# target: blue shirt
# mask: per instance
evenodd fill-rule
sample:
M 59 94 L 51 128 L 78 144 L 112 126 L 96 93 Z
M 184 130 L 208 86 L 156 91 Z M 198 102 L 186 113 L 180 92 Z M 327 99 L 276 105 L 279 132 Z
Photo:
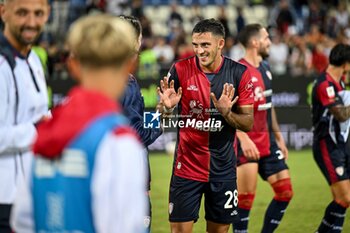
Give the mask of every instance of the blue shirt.
M 143 98 L 141 94 L 140 88 L 135 77 L 129 74 L 128 84 L 123 97 L 121 103 L 124 109 L 124 114 L 129 120 L 131 125 L 137 132 L 142 142 L 146 148 L 151 144 L 162 134 L 162 130 L 159 128 L 144 128 L 144 119 L 143 115 L 145 110 Z M 149 180 L 149 184 L 151 179 L 150 176 L 150 166 L 148 160 Z M 150 190 L 150 184 L 147 189 Z

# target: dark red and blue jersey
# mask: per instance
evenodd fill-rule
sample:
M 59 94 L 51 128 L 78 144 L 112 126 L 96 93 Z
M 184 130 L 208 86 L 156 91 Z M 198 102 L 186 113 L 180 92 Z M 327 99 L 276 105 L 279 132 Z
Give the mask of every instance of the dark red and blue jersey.
M 205 182 L 212 181 L 234 180 L 236 177 L 236 158 L 233 146 L 236 129 L 228 124 L 217 110 L 213 104 L 210 97 L 212 91 L 219 100 L 225 83 L 233 84 L 235 90 L 235 97 L 239 96 L 238 102 L 231 108 L 233 112 L 237 112 L 237 106 L 248 105 L 253 105 L 253 98 L 251 78 L 246 66 L 227 58 L 223 58 L 221 65 L 216 71 L 210 74 L 203 73 L 199 65 L 198 60 L 195 56 L 176 62 L 169 72 L 170 80 L 175 80 L 175 88 L 182 87 L 183 94 L 178 106 L 180 119 L 184 121 L 183 127 L 178 129 L 178 135 L 177 148 L 175 153 L 174 168 L 174 175 L 193 180 Z
M 267 120 L 267 124 L 269 128 L 270 142 L 270 156 L 272 152 L 273 153 L 272 149 L 273 150 L 278 147 L 274 133 L 272 127 L 272 112 L 271 114 L 272 108 L 272 96 L 273 92 L 272 87 L 272 75 L 271 71 L 270 66 L 267 61 L 262 61 L 260 64 L 259 68 L 258 68 L 264 81 L 265 89 L 264 94 L 266 101 Z
M 251 131 L 247 133 L 249 137 L 255 144 L 260 153 L 260 156 L 263 157 L 270 155 L 270 142 L 268 122 L 268 117 L 267 110 L 271 108 L 271 101 L 268 102 L 266 96 L 267 94 L 264 80 L 261 71 L 256 67 L 252 65 L 244 59 L 241 59 L 239 62 L 245 65 L 248 69 L 251 76 L 251 80 L 253 85 L 254 103 L 254 120 L 253 127 Z
M 322 73 L 316 80 L 312 92 L 312 119 L 314 134 L 314 140 L 318 141 L 326 137 L 330 136 L 329 131 L 331 127 L 335 134 L 336 139 L 338 143 L 345 143 L 343 137 L 340 136 L 340 129 L 339 122 L 335 118 L 332 122 L 333 125 L 330 125 L 330 120 L 331 114 L 328 108 L 338 105 L 343 105 L 343 102 L 341 98 L 338 93 L 343 90 L 345 86 L 342 80 L 339 82 L 335 81 L 328 73 Z
M 272 99 L 273 92 L 272 87 L 272 75 L 270 67 L 267 61 L 262 61 L 260 64 L 259 68 L 258 68 L 263 78 L 265 87 L 264 95 L 266 100 L 267 121 L 269 130 L 270 146 L 270 154 L 272 153 L 271 151 L 272 149 L 277 147 L 278 148 L 272 127 Z

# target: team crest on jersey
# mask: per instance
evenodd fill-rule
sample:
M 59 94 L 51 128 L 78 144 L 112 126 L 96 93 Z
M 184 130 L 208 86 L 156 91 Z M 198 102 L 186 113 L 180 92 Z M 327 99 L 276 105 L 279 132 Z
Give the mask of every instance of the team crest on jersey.
M 253 83 L 252 79 L 246 84 L 245 89 L 247 90 L 251 90 L 253 87 Z
M 191 108 L 190 112 L 191 116 L 196 115 L 197 115 L 198 118 L 204 118 L 203 115 L 203 106 L 200 102 L 195 100 L 191 100 L 189 103 L 190 108 Z
M 258 82 L 258 79 L 257 78 L 253 76 L 251 80 L 253 82 Z
M 326 88 L 328 98 L 329 97 L 330 98 L 334 98 L 335 97 L 335 93 L 334 88 L 333 86 L 330 86 Z
M 191 100 L 189 103 L 190 108 L 194 108 L 196 105 L 196 101 L 195 100 Z
M 254 89 L 254 100 L 257 101 L 262 101 L 264 100 L 264 96 L 262 87 L 258 86 Z
M 177 167 L 177 169 L 181 169 L 181 162 L 178 162 Z
M 266 74 L 269 79 L 272 80 L 272 75 L 270 71 L 266 71 Z
M 174 205 L 171 201 L 169 204 L 169 210 L 168 208 L 169 211 L 170 216 L 171 215 L 173 211 L 173 207 Z
M 335 170 L 338 175 L 341 176 L 344 174 L 344 168 L 341 166 L 340 166 L 335 169 Z

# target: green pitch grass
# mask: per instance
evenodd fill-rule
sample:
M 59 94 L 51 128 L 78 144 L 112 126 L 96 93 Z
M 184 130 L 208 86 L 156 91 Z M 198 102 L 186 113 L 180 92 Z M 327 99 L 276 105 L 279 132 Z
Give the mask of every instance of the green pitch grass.
M 311 151 L 306 150 L 304 151 L 291 151 L 288 161 L 290 169 L 294 191 L 294 196 L 287 210 L 280 226 L 276 231 L 278 233 L 314 233 L 322 218 L 325 208 L 331 200 L 331 196 L 328 185 L 315 163 L 313 159 Z M 153 208 L 152 233 L 165 233 L 170 232 L 168 220 L 168 189 L 172 166 L 173 158 L 170 156 L 162 154 L 155 154 L 150 156 L 152 175 L 152 188 L 151 195 Z M 249 230 L 250 233 L 260 233 L 265 211 L 273 195 L 273 193 L 268 183 L 264 182 L 259 179 L 257 194 L 250 217 Z M 201 208 L 200 218 L 194 226 L 194 233 L 205 233 L 205 225 L 203 208 Z M 350 232 L 350 212 L 348 211 L 345 221 L 343 232 L 346 233 Z

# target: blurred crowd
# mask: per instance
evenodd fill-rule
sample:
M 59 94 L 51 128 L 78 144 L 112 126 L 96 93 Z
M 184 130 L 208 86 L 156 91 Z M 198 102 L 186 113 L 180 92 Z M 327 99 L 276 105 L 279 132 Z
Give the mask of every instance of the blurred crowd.
M 272 41 L 269 60 L 273 73 L 278 76 L 290 77 L 311 76 L 324 70 L 328 63 L 328 56 L 331 48 L 337 43 L 350 43 L 350 4 L 345 0 L 334 0 L 330 1 L 322 0 L 243 0 L 233 4 L 228 1 L 221 1 L 225 4 L 217 7 L 217 18 L 222 22 L 226 29 L 226 46 L 224 51 L 225 55 L 235 60 L 240 59 L 244 54 L 243 48 L 237 41 L 237 35 L 246 23 L 254 23 L 249 19 L 249 15 L 243 14 L 243 9 L 257 6 L 264 7 L 268 13 L 265 19 Z M 48 25 L 38 44 L 37 50 L 44 64 L 46 64 L 48 77 L 55 79 L 68 77 L 65 67 L 65 60 L 68 54 L 63 43 L 68 28 L 78 18 L 86 14 L 95 14 L 99 12 L 106 12 L 116 15 L 132 15 L 140 19 L 143 29 L 143 42 L 140 54 L 139 67 L 137 77 L 141 79 L 158 79 L 162 69 L 167 71 L 174 60 L 184 58 L 193 54 L 190 38 L 190 31 L 186 30 L 185 23 L 193 25 L 204 17 L 203 10 L 204 6 L 191 1 L 182 1 L 177 4 L 172 1 L 157 1 L 164 3 L 168 2 L 169 12 L 163 25 L 168 29 L 166 34 L 155 29 L 152 20 L 144 11 L 153 1 L 133 0 L 51 0 L 51 13 Z M 192 13 L 184 15 L 178 8 L 179 4 L 185 3 Z M 236 18 L 232 19 L 226 16 L 228 9 L 234 9 Z

